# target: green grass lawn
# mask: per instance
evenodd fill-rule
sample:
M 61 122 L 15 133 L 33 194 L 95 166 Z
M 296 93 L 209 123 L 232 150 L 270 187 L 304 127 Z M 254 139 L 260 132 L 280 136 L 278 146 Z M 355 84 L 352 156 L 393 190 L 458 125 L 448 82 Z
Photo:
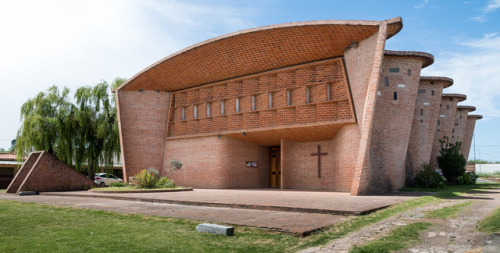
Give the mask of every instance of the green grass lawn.
M 425 215 L 426 218 L 433 218 L 446 219 L 455 216 L 458 212 L 462 211 L 465 207 L 469 206 L 474 202 L 472 201 L 468 201 L 460 203 L 454 205 L 435 210 L 430 212 Z
M 483 220 L 478 224 L 478 230 L 484 232 L 489 232 L 491 233 L 496 232 L 500 232 L 500 208 L 495 210 L 492 214 Z
M 298 243 L 300 238 L 295 236 L 259 229 L 243 227 L 235 227 L 235 236 L 230 237 L 195 232 L 195 227 L 199 222 L 180 219 L 146 216 L 142 215 L 129 215 L 104 211 L 51 206 L 38 204 L 0 200 L 0 252 L 201 252 L 282 252 Z

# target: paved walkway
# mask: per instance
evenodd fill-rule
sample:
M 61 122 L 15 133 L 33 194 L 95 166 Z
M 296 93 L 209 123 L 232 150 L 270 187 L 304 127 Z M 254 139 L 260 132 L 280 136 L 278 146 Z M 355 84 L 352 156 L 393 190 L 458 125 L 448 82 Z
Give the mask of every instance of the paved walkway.
M 54 192 L 31 196 L 20 196 L 12 194 L 0 194 L 0 199 L 33 202 L 59 206 L 68 206 L 128 213 L 132 213 L 199 220 L 205 222 L 222 223 L 258 227 L 299 234 L 307 234 L 318 229 L 337 223 L 348 217 L 331 213 L 355 214 L 364 213 L 407 200 L 416 196 L 351 196 L 347 193 L 329 192 L 292 191 L 272 190 L 229 190 L 195 189 L 194 191 L 182 192 L 154 193 L 120 193 L 108 194 L 89 192 Z

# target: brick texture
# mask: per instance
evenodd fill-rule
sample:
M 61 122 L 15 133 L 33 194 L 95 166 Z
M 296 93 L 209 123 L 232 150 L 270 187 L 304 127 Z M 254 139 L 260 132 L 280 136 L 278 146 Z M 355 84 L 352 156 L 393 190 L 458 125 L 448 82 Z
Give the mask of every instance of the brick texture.
M 462 149 L 461 151 L 465 158 L 468 159 L 470 153 L 471 145 L 473 137 L 476 121 L 482 118 L 482 116 L 478 115 L 473 115 L 469 114 L 467 118 L 466 128 L 464 134 L 464 139 L 462 145 Z

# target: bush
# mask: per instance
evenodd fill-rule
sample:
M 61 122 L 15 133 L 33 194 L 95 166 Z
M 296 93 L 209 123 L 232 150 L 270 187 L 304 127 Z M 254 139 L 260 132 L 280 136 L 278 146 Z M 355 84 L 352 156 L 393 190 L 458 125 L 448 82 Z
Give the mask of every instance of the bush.
M 432 166 L 428 164 L 424 164 L 423 166 L 423 170 L 419 171 L 416 176 L 415 179 L 416 184 L 418 187 L 427 188 L 436 188 L 440 189 L 444 188 L 445 184 L 445 180 L 441 174 L 437 171 L 433 170 Z
M 478 177 L 475 173 L 475 172 L 470 171 L 472 172 L 467 172 L 463 175 L 459 177 L 456 179 L 456 183 L 460 185 L 467 185 L 476 184 L 476 181 Z
M 174 182 L 166 177 L 162 177 L 156 184 L 156 188 L 175 188 L 176 186 Z
M 159 174 L 157 170 L 150 168 L 152 169 L 146 169 L 142 170 L 137 174 L 135 176 L 135 184 L 140 188 L 146 188 L 151 189 L 156 187 L 156 185 L 160 178 Z
M 440 144 L 440 154 L 437 158 L 438 165 L 440 168 L 444 176 L 447 180 L 450 185 L 457 184 L 457 179 L 465 174 L 466 159 L 464 157 L 460 152 L 461 148 L 461 142 L 449 143 L 449 139 L 446 135 L 443 139 L 439 140 Z
M 112 182 L 114 183 L 110 183 L 110 187 L 123 187 L 126 185 L 122 182 Z

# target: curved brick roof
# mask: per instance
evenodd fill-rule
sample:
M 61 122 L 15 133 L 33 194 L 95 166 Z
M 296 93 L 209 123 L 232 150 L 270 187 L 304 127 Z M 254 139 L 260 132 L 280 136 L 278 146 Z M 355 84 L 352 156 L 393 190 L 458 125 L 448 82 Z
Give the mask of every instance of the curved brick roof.
M 474 106 L 458 105 L 457 108 L 457 110 L 465 110 L 469 112 L 475 111 L 476 109 L 476 107 Z
M 421 76 L 420 79 L 420 81 L 440 82 L 444 82 L 444 88 L 447 88 L 453 85 L 454 81 L 453 79 L 447 77 L 435 76 Z
M 483 116 L 482 115 L 470 114 L 469 113 L 468 118 L 474 118 L 478 120 L 483 118 Z
M 115 90 L 157 90 L 172 91 L 228 79 L 299 64 L 326 59 L 343 55 L 344 49 L 353 42 L 359 42 L 378 32 L 380 25 L 387 24 L 387 38 L 391 37 L 402 29 L 402 19 L 399 17 L 383 21 L 347 21 L 331 20 L 288 23 L 261 27 L 244 30 L 220 36 L 194 45 L 173 54 L 155 63 L 133 77 Z
M 453 98 L 457 98 L 458 100 L 458 102 L 462 102 L 462 101 L 466 100 L 467 96 L 463 94 L 458 94 L 451 93 L 447 94 L 442 94 L 443 99 L 444 97 Z
M 417 57 L 422 59 L 422 68 L 424 68 L 434 63 L 434 56 L 431 54 L 423 52 L 413 51 L 399 51 L 385 50 L 384 52 L 384 56 L 395 57 Z

